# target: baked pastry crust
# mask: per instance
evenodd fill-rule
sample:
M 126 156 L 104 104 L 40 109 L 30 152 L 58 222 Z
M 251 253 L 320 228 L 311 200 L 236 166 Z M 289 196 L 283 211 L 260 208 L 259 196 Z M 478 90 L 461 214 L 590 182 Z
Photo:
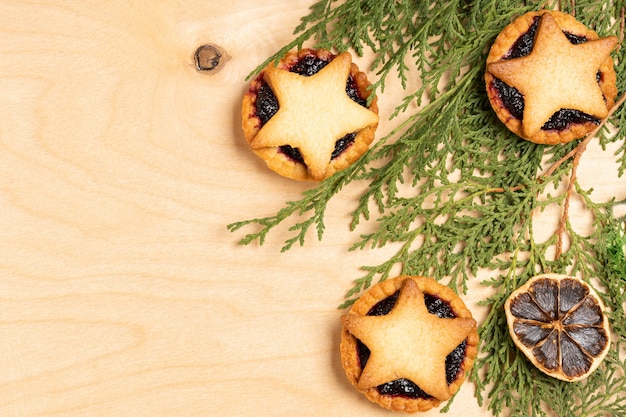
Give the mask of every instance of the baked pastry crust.
M 263 159 L 269 168 L 281 175 L 290 179 L 320 181 L 351 165 L 367 151 L 374 138 L 378 123 L 378 112 L 377 99 L 373 98 L 369 106 L 365 108 L 350 99 L 347 104 L 342 96 L 339 100 L 351 110 L 339 113 L 337 100 L 333 101 L 318 93 L 320 105 L 315 107 L 324 110 L 302 112 L 303 119 L 298 123 L 287 122 L 279 127 L 271 126 L 272 134 L 265 135 L 261 132 L 278 114 L 274 115 L 265 125 L 257 114 L 257 95 L 262 84 L 266 83 L 271 85 L 273 91 L 277 96 L 281 109 L 284 104 L 279 102 L 288 100 L 280 95 L 292 94 L 297 97 L 300 92 L 288 92 L 274 91 L 282 87 L 270 83 L 280 77 L 292 79 L 297 75 L 289 72 L 301 59 L 313 56 L 330 63 L 317 73 L 309 77 L 302 77 L 304 82 L 310 82 L 305 78 L 312 78 L 321 73 L 335 60 L 338 68 L 340 60 L 345 67 L 344 78 L 336 80 L 338 86 L 344 89 L 348 76 L 352 78 L 358 96 L 364 100 L 368 99 L 371 93 L 370 84 L 365 73 L 361 72 L 356 64 L 351 62 L 351 55 L 346 52 L 336 56 L 326 49 L 303 49 L 296 52 L 290 52 L 275 65 L 271 63 L 252 81 L 248 90 L 244 96 L 242 106 L 242 125 L 245 137 L 254 152 Z M 283 137 L 288 141 L 299 141 L 312 130 L 307 126 L 315 125 L 319 129 L 328 125 L 337 125 L 337 119 L 319 123 L 321 114 L 328 114 L 329 118 L 341 114 L 343 118 L 339 123 L 354 127 L 355 118 L 364 117 L 360 128 L 345 133 L 356 133 L 354 141 L 337 156 L 330 158 L 329 145 L 321 140 L 310 140 L 307 149 L 299 149 L 306 164 L 297 161 L 281 151 L 280 146 L 293 144 L 281 142 Z M 339 133 L 332 143 L 332 147 L 343 135 Z M 346 117 L 345 113 L 355 114 L 359 114 L 354 117 Z M 335 131 L 341 131 L 347 127 L 338 127 Z
M 597 34 L 568 14 L 557 11 L 542 10 L 525 14 L 516 19 L 498 35 L 488 55 L 485 79 L 489 100 L 499 119 L 515 134 L 532 142 L 543 144 L 566 143 L 582 137 L 596 128 L 598 124 L 592 120 L 569 123 L 563 130 L 541 128 L 553 113 L 561 109 L 577 110 L 597 119 L 605 118 L 617 95 L 616 78 L 612 59 L 609 54 L 617 42 L 617 37 L 600 38 Z M 524 95 L 524 106 L 523 121 L 516 117 L 504 106 L 500 93 L 494 85 L 495 77 L 513 86 Z M 532 51 L 527 55 L 516 58 L 507 57 L 515 44 L 532 26 L 538 17 L 540 20 Z M 569 43 L 565 34 L 576 36 L 587 41 L 574 45 Z M 582 72 L 586 73 L 584 77 L 576 77 Z
M 349 312 L 342 319 L 344 324 L 340 347 L 342 365 L 349 381 L 371 401 L 394 411 L 412 412 L 425 411 L 438 406 L 457 392 L 472 366 L 477 354 L 479 339 L 475 322 L 470 311 L 454 291 L 430 278 L 415 276 L 399 276 L 384 281 L 372 287 L 355 302 Z M 399 378 L 409 379 L 429 396 L 425 398 L 411 398 L 407 396 L 382 394 L 375 384 L 392 381 Z M 466 344 L 465 353 L 456 375 L 442 393 L 437 382 L 442 373 L 445 380 L 445 357 L 464 340 Z M 448 304 L 456 318 L 440 318 L 430 312 L 408 313 L 399 310 L 425 309 L 424 295 L 430 295 Z M 373 316 L 367 314 L 379 303 L 399 291 L 400 295 L 391 312 L 385 315 Z M 366 344 L 371 341 L 371 354 L 365 366 L 361 365 L 358 351 L 358 341 Z M 378 330 L 367 329 L 372 323 L 362 323 L 373 321 Z M 380 337 L 376 332 L 395 336 Z M 410 364 L 405 361 L 404 352 L 408 355 Z M 385 381 L 385 375 L 395 375 L 389 379 Z M 413 314 L 420 314 L 417 320 Z

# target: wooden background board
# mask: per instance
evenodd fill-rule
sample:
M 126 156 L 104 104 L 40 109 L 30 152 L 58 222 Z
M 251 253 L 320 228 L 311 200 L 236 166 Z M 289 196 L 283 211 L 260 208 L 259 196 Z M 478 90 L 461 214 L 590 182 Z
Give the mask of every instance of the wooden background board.
M 240 130 L 240 102 L 247 85 L 245 75 L 292 38 L 292 30 L 308 10 L 311 0 L 249 1 L 60 1 L 32 2 L 0 1 L 0 388 L 0 416 L 61 416 L 381 416 L 389 414 L 353 390 L 342 372 L 338 352 L 341 311 L 337 308 L 362 266 L 385 261 L 395 248 L 348 252 L 357 235 L 348 230 L 349 219 L 363 184 L 350 185 L 331 202 L 326 220 L 327 232 L 321 243 L 312 234 L 306 246 L 280 255 L 279 250 L 288 234 L 284 226 L 273 232 L 265 245 L 237 246 L 240 235 L 227 232 L 227 223 L 275 213 L 288 200 L 297 199 L 311 184 L 286 180 L 269 171 L 247 147 Z M 592 144 L 584 159 L 580 174 L 584 186 L 594 187 L 599 199 L 626 197 L 623 179 L 617 178 L 611 153 Z M 220 73 L 210 76 L 196 72 L 192 60 L 196 46 L 211 42 L 225 49 L 230 58 Z M 473 397 L 473 385 L 466 383 L 455 400 L 449 416 L 485 416 Z M 387 118 L 404 93 L 391 82 L 381 100 L 380 136 L 392 128 Z M 474 283 L 466 301 L 479 320 L 487 311 L 476 305 L 485 290 Z M 537 216 L 544 229 L 554 228 L 557 208 Z M 355 59 L 363 69 L 371 62 L 366 57 Z M 579 216 L 580 227 L 587 227 L 589 218 Z

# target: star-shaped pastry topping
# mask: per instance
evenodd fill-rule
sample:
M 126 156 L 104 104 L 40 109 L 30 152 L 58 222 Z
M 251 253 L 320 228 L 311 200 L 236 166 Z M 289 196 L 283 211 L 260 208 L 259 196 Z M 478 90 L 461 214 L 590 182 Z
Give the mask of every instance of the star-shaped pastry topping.
M 571 109 L 580 111 L 600 119 L 605 118 L 608 112 L 604 98 L 596 79 L 596 74 L 603 61 L 607 59 L 618 40 L 615 36 L 589 41 L 574 45 L 567 38 L 550 13 L 546 12 L 542 16 L 531 53 L 523 57 L 501 60 L 487 65 L 487 71 L 519 91 L 524 97 L 524 109 L 522 125 L 524 135 L 531 137 L 539 131 L 552 115 L 561 109 Z
M 356 314 L 348 314 L 342 318 L 346 329 L 370 349 L 370 356 L 357 384 L 358 389 L 366 389 L 402 378 L 410 380 L 426 393 L 443 402 L 452 396 L 446 378 L 446 356 L 454 350 L 475 329 L 476 323 L 472 318 L 442 318 L 428 312 L 423 293 L 413 279 L 406 279 L 403 283 L 397 302 L 389 314 L 380 316 L 364 316 Z
M 320 71 L 309 77 L 273 67 L 268 68 L 265 73 L 265 79 L 273 91 L 279 103 L 279 110 L 260 130 L 251 142 L 252 148 L 257 149 L 287 145 L 298 148 L 313 179 L 320 180 L 324 178 L 337 140 L 350 133 L 359 131 L 378 122 L 378 115 L 350 99 L 346 92 L 346 82 L 350 72 L 351 58 L 350 53 L 341 53 Z

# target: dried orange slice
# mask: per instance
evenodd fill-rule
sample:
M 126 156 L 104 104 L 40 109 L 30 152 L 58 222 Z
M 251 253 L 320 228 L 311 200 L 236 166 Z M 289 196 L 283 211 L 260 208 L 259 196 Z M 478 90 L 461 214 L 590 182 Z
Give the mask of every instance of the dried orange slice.
M 608 319 L 604 312 L 604 304 L 595 291 L 585 282 L 579 278 L 556 274 L 544 274 L 532 278 L 510 295 L 505 304 L 505 311 L 510 334 L 515 344 L 539 370 L 555 378 L 566 381 L 577 381 L 585 378 L 597 368 L 607 354 L 610 343 L 610 331 Z

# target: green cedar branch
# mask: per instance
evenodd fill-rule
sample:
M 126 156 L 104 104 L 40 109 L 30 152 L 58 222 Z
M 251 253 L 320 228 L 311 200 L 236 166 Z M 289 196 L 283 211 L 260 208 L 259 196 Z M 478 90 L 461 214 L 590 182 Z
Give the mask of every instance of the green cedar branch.
M 296 30 L 296 38 L 257 68 L 251 76 L 274 60 L 314 39 L 315 46 L 342 51 L 351 49 L 362 55 L 367 48 L 373 52 L 374 93 L 382 93 L 390 79 L 396 76 L 403 87 L 414 77 L 419 77 L 419 86 L 405 96 L 391 115 L 392 121 L 401 114 L 410 113 L 391 133 L 377 142 L 357 163 L 305 192 L 300 200 L 288 202 L 276 215 L 228 224 L 230 231 L 256 226 L 240 243 L 264 243 L 270 230 L 288 221 L 293 235 L 284 242 L 283 251 L 304 243 L 310 229 L 322 239 L 326 204 L 347 184 L 358 181 L 368 184 L 353 212 L 351 227 L 355 231 L 363 220 L 377 224 L 373 232 L 361 234 L 351 250 L 397 245 L 396 253 L 379 265 L 363 266 L 364 276 L 355 280 L 342 307 L 347 307 L 364 290 L 377 281 L 388 278 L 398 265 L 404 273 L 427 275 L 449 280 L 450 287 L 466 292 L 468 280 L 484 270 L 492 271 L 492 277 L 482 282 L 493 294 L 481 303 L 491 308 L 478 330 L 481 336 L 480 356 L 469 377 L 476 385 L 476 399 L 497 416 L 547 416 L 547 409 L 561 416 L 586 417 L 625 415 L 623 393 L 626 382 L 624 292 L 626 277 L 614 265 L 625 265 L 615 243 L 623 241 L 623 232 L 606 233 L 620 224 L 613 215 L 613 207 L 624 202 L 595 202 L 592 190 L 583 190 L 577 179 L 577 166 L 592 136 L 604 147 L 616 142 L 615 158 L 619 177 L 626 171 L 626 144 L 621 127 L 626 121 L 622 95 L 610 117 L 586 140 L 561 146 L 542 146 L 523 141 L 511 134 L 496 118 L 484 93 L 484 63 L 489 46 L 497 34 L 515 17 L 534 9 L 559 7 L 602 35 L 624 36 L 624 0 L 531 1 L 523 2 L 493 0 L 426 2 L 407 0 L 348 0 L 341 2 L 322 0 L 313 5 Z M 584 382 L 568 384 L 549 378 L 537 370 L 519 353 L 509 337 L 503 307 L 508 294 L 535 274 L 548 271 L 581 275 L 599 289 L 607 305 L 617 339 L 602 367 Z M 561 207 L 557 232 L 539 241 L 532 223 L 537 213 L 554 206 Z M 581 235 L 571 224 L 569 203 L 576 194 L 593 219 L 591 235 Z M 626 61 L 622 46 L 614 52 L 619 92 L 626 92 Z

